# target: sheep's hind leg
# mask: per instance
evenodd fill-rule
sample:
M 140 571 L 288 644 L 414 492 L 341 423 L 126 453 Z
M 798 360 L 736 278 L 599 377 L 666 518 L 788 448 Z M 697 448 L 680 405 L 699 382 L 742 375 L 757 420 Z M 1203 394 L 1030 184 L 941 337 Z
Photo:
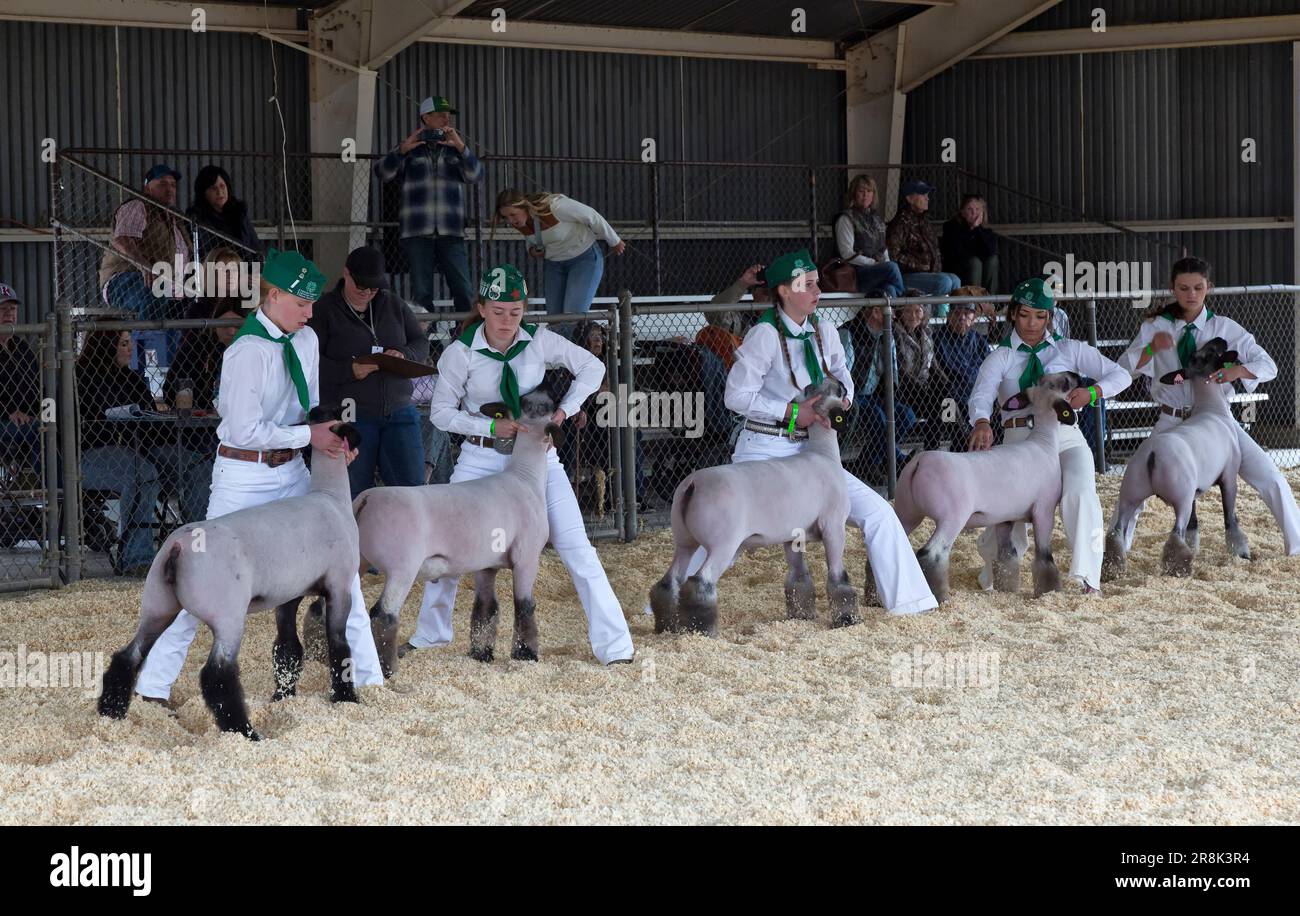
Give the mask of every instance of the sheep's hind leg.
M 260 736 L 253 728 L 249 719 L 239 675 L 237 659 L 244 628 L 245 615 L 242 609 L 226 621 L 222 621 L 213 626 L 213 645 L 207 662 L 199 673 L 202 694 L 220 730 L 239 733 L 251 740 L 260 740 Z
M 1141 504 L 1126 500 L 1121 489 L 1120 498 L 1115 511 L 1114 517 L 1105 537 L 1101 576 L 1101 581 L 1105 583 L 1120 578 L 1125 574 L 1127 562 L 1126 532 L 1136 523 L 1136 517 L 1141 508 Z
M 391 570 L 385 577 L 384 587 L 378 600 L 370 612 L 372 632 L 384 677 L 391 678 L 397 672 L 398 644 L 397 633 L 401 609 L 416 579 L 416 572 L 401 570 Z
M 511 659 L 525 661 L 538 661 L 540 657 L 539 635 L 534 598 L 534 589 L 540 558 L 535 555 L 530 559 L 513 566 L 514 598 L 515 615 Z
M 328 643 L 331 680 L 331 701 L 336 702 L 359 702 L 355 688 L 355 676 L 350 646 L 346 637 L 347 622 L 351 609 L 351 577 L 354 573 L 348 572 L 348 579 L 326 587 L 325 608 L 326 639 Z
M 929 587 L 939 603 L 947 601 L 950 595 L 950 556 L 952 546 L 961 530 L 959 526 L 954 527 L 953 523 L 937 520 L 934 533 L 924 546 L 917 552 L 917 561 Z
M 1020 557 L 1014 546 L 1012 535 L 1014 523 L 1007 522 L 994 525 L 994 534 L 997 551 L 993 566 L 993 584 L 995 590 L 1014 593 L 1018 592 L 1020 579 Z
M 272 650 L 273 670 L 276 686 L 272 699 L 272 703 L 297 694 L 296 689 L 303 667 L 303 646 L 299 638 L 297 628 L 297 613 L 301 600 L 301 596 L 276 607 L 277 636 Z
M 475 598 L 471 619 L 469 656 L 479 661 L 489 663 L 494 660 L 494 649 L 496 638 L 499 607 L 495 592 L 496 569 L 481 571 L 475 574 Z
M 1186 534 L 1195 497 L 1195 493 L 1185 495 L 1175 506 L 1175 522 L 1162 553 L 1162 571 L 1164 575 L 1184 577 L 1191 575 L 1194 553 L 1186 541 Z
M 718 608 L 717 603 L 717 581 L 735 556 L 739 547 L 739 543 L 729 543 L 708 549 L 706 559 L 698 572 L 686 580 L 681 588 L 679 596 L 679 613 L 687 631 L 699 633 L 712 637 L 717 635 Z
M 698 546 L 694 544 L 676 544 L 673 560 L 667 572 L 649 591 L 649 603 L 654 615 L 656 633 L 676 633 L 681 631 L 683 625 L 679 612 L 679 595 L 688 565 Z
M 816 620 L 815 589 L 811 574 L 806 564 L 804 551 L 796 549 L 794 542 L 787 542 L 784 547 L 788 569 L 784 584 L 784 590 L 788 619 Z
M 141 614 L 136 634 L 126 646 L 114 654 L 104 675 L 98 710 L 100 715 L 116 719 L 125 718 L 140 668 L 157 639 L 172 624 L 181 610 L 173 591 L 162 584 L 147 580 L 143 596 Z
M 310 657 L 328 667 L 330 660 L 326 630 L 325 597 L 316 597 L 309 606 L 303 620 L 302 637 L 305 655 Z

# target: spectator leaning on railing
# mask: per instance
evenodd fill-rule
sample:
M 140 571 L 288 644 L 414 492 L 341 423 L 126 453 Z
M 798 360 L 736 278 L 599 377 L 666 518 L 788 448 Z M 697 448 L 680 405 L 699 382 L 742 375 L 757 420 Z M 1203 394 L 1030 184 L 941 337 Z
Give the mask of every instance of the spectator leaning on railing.
M 0 282 L 0 458 L 17 461 L 40 472 L 39 424 L 40 406 L 39 363 L 35 353 L 25 339 L 11 333 L 6 326 L 17 325 L 20 299 L 13 287 Z
M 426 364 L 429 358 L 429 343 L 412 312 L 401 298 L 389 291 L 383 256 L 378 250 L 362 246 L 349 253 L 343 274 L 334 289 L 320 298 L 308 323 L 319 340 L 321 399 L 325 404 L 356 404 L 355 425 L 362 437 L 357 456 L 348 468 L 353 498 L 374 485 L 376 466 L 386 486 L 417 486 L 425 483 L 424 458 L 420 416 L 412 401 L 413 381 L 372 365 L 358 365 L 354 359 L 381 353 Z
M 458 112 L 444 96 L 425 98 L 418 109 L 422 124 L 376 164 L 375 173 L 385 182 L 402 177 L 400 216 L 402 249 L 410 266 L 413 301 L 433 313 L 433 282 L 435 270 L 440 271 L 449 287 L 456 312 L 469 312 L 473 296 L 464 233 L 466 206 L 464 185 L 482 180 L 483 166 L 450 122 Z
M 237 250 L 241 261 L 260 261 L 263 253 L 261 244 L 252 225 L 248 204 L 235 196 L 229 173 L 219 166 L 210 164 L 202 168 L 195 178 L 193 200 L 186 213 L 197 224 L 199 241 L 198 257 L 205 258 L 212 249 L 229 246 L 227 241 L 205 230 L 213 229 L 246 247 Z
M 177 204 L 177 182 L 182 174 L 164 164 L 155 164 L 145 176 L 144 191 L 149 198 L 165 206 L 154 206 L 134 196 L 118 207 L 111 220 L 112 247 L 104 253 L 99 270 L 99 282 L 105 302 L 110 306 L 144 320 L 180 318 L 183 311 L 180 284 L 183 276 L 173 276 L 173 284 L 160 284 L 161 295 L 155 295 L 153 266 L 161 262 L 174 267 L 178 256 L 182 272 L 192 256 L 184 222 L 163 207 L 175 209 Z M 155 350 L 158 367 L 166 369 L 179 341 L 179 335 L 169 331 L 142 331 L 132 333 L 135 343 L 130 366 L 137 369 L 145 365 L 144 350 Z
M 562 194 L 546 192 L 527 194 L 509 187 L 497 196 L 493 229 L 499 217 L 526 237 L 530 256 L 544 259 L 544 291 L 547 314 L 580 314 L 589 311 L 604 271 L 604 257 L 597 242 L 604 239 L 613 255 L 622 255 L 626 246 L 605 218 L 594 209 Z
M 891 260 L 886 243 L 886 225 L 876 209 L 877 186 L 873 178 L 864 174 L 856 176 L 850 183 L 844 201 L 844 209 L 835 220 L 834 229 L 837 252 L 841 259 L 854 266 L 857 274 L 857 290 L 864 295 L 883 294 L 892 297 L 899 297 L 904 290 L 903 280 L 898 264 Z
M 983 286 L 993 293 L 997 291 L 999 266 L 996 234 L 987 227 L 987 206 L 984 198 L 977 194 L 965 194 L 960 210 L 944 224 L 940 245 L 942 262 L 959 276 L 963 285 Z
M 886 239 L 888 247 L 902 272 L 904 285 L 918 289 L 926 296 L 946 296 L 961 284 L 960 278 L 943 270 L 943 263 L 936 234 L 926 215 L 929 208 L 929 195 L 934 189 L 923 181 L 914 179 L 903 183 L 899 192 L 901 200 L 897 213 L 888 225 Z M 935 307 L 935 314 L 942 318 L 947 315 L 947 304 Z

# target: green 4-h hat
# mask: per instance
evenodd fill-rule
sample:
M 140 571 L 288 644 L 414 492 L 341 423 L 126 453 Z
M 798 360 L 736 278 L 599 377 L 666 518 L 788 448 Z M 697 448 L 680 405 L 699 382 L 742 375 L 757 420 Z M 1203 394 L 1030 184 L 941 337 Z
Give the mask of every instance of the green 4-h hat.
M 769 288 L 773 289 L 782 284 L 789 284 L 796 278 L 802 275 L 815 272 L 816 268 L 812 258 L 807 249 L 803 249 L 798 251 L 781 255 L 768 265 L 765 272 L 766 283 Z
M 261 276 L 270 284 L 284 291 L 309 301 L 317 301 L 322 294 L 326 283 L 326 278 L 312 261 L 308 260 L 297 251 L 280 251 L 273 247 L 269 251 L 261 270 Z
M 1051 287 L 1046 281 L 1040 278 L 1031 278 L 1020 283 L 1014 290 L 1011 296 L 1011 303 L 1020 304 L 1034 309 L 1050 311 L 1054 310 L 1054 299 Z
M 528 295 L 526 283 L 520 271 L 511 264 L 503 264 L 488 269 L 482 275 L 479 287 L 479 298 L 492 301 L 525 301 Z

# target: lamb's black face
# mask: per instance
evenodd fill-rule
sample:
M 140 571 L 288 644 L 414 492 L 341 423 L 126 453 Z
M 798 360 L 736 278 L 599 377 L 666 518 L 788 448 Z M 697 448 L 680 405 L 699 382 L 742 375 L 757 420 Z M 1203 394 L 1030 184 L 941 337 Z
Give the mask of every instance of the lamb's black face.
M 556 407 L 554 402 L 550 396 L 540 391 L 534 391 L 521 398 L 522 419 L 548 419 L 555 413 Z
M 1201 377 L 1208 376 L 1222 367 L 1227 351 L 1227 344 L 1225 339 L 1216 337 L 1200 346 L 1189 361 L 1187 371 L 1188 377 Z
M 1059 394 L 1067 394 L 1077 388 L 1082 387 L 1082 379 L 1078 374 L 1068 371 L 1045 374 L 1040 381 L 1039 385 Z

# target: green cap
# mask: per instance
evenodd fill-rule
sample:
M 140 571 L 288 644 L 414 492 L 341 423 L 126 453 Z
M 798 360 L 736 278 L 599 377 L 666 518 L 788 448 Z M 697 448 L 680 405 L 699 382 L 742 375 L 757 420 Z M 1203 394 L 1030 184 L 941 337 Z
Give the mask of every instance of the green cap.
M 270 284 L 284 291 L 309 301 L 317 301 L 322 294 L 326 283 L 326 276 L 309 260 L 296 251 L 280 251 L 271 246 L 261 270 L 261 276 Z
M 455 109 L 447 97 L 441 96 L 434 96 L 432 97 L 426 97 L 422 102 L 419 108 L 419 114 L 422 115 L 435 112 L 447 112 L 455 114 L 459 112 Z
M 480 299 L 495 301 L 526 301 L 528 294 L 526 283 L 520 271 L 511 264 L 503 264 L 488 269 L 481 277 L 478 294 Z
M 807 249 L 781 255 L 768 265 L 765 273 L 767 285 L 771 290 L 782 284 L 789 284 L 796 278 L 805 274 L 815 272 L 816 268 L 812 258 Z
M 1050 311 L 1054 310 L 1054 299 L 1051 287 L 1046 281 L 1040 278 L 1034 278 L 1023 281 L 1017 285 L 1011 296 L 1011 303 L 1020 304 L 1034 309 Z

